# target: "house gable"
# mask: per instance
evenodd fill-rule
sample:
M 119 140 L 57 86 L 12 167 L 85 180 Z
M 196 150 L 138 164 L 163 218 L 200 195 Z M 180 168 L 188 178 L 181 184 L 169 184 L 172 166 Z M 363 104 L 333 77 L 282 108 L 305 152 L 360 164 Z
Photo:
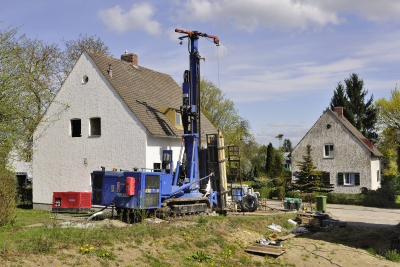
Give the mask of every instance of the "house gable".
M 137 166 L 145 166 L 146 160 L 147 130 L 106 79 L 88 54 L 83 53 L 48 109 L 40 124 L 37 128 L 34 135 L 34 149 L 32 166 L 35 179 L 33 187 L 33 203 L 52 203 L 52 192 L 76 191 L 80 192 L 91 191 L 90 173 L 94 170 L 99 169 L 103 166 L 110 168 L 116 167 L 126 169 L 131 169 Z M 101 118 L 101 135 L 91 135 L 91 122 L 93 118 Z M 80 136 L 72 137 L 71 126 L 73 120 L 79 120 L 80 130 Z
M 380 170 L 379 165 L 379 158 L 380 152 L 375 148 L 370 146 L 362 141 L 363 136 L 354 128 L 350 128 L 346 119 L 340 117 L 333 111 L 327 110 L 317 121 L 311 128 L 294 149 L 292 153 L 292 168 L 294 172 L 299 171 L 299 168 L 296 163 L 302 161 L 302 157 L 306 154 L 306 147 L 309 143 L 312 148 L 312 156 L 314 164 L 319 170 L 324 171 L 330 174 L 330 183 L 335 186 L 334 192 L 353 193 L 359 193 L 361 187 L 365 187 L 373 189 L 379 188 L 379 184 L 376 180 L 376 173 Z M 360 177 L 360 184 L 356 186 L 356 178 L 348 185 L 340 185 L 338 179 L 339 174 L 349 175 L 355 177 Z

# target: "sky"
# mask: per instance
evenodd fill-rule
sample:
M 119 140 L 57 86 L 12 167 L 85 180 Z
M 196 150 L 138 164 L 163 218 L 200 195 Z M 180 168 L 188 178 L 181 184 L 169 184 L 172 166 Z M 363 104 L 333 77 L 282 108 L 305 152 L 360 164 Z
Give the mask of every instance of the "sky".
M 199 41 L 199 53 L 206 59 L 201 65 L 201 76 L 217 85 L 224 93 L 226 98 L 234 102 L 239 115 L 250 122 L 251 132 L 260 144 L 279 146 L 278 134 L 283 134 L 283 139 L 290 139 L 293 145 L 297 144 L 328 107 L 338 82 L 342 82 L 353 73 L 358 73 L 368 91 L 368 98 L 373 94 L 374 100 L 390 97 L 390 90 L 395 88 L 399 80 L 400 54 L 400 1 L 394 0 L 245 0 L 172 0 L 168 1 L 146 0 L 131 1 L 121 0 L 87 0 L 83 1 L 71 0 L 23 0 L 7 1 L 1 0 L 0 27 L 19 27 L 19 33 L 51 43 L 62 44 L 62 40 L 76 40 L 80 34 L 96 35 L 109 47 L 113 56 L 118 58 L 127 51 L 138 55 L 139 65 L 170 75 L 180 84 L 184 70 L 188 69 L 188 52 L 186 43 L 180 46 L 178 38 L 182 35 L 174 32 L 176 28 L 218 36 L 221 45 L 217 47 L 209 40 L 203 37 Z

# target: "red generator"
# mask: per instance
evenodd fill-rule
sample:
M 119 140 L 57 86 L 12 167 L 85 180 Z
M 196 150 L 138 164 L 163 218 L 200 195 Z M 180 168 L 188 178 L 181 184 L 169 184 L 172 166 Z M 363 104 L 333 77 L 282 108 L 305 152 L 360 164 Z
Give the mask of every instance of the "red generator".
M 90 213 L 91 209 L 91 205 L 92 193 L 90 192 L 76 192 L 71 191 L 67 192 L 53 192 L 53 197 L 52 212 L 57 212 L 78 213 Z

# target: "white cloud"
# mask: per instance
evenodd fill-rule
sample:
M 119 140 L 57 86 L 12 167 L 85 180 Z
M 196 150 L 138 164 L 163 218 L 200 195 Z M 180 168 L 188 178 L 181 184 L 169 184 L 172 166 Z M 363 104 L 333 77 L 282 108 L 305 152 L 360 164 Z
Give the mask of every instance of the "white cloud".
M 367 20 L 381 22 L 392 20 L 400 20 L 400 1 L 396 0 L 353 0 L 351 1 L 345 0 L 252 0 L 183 0 L 178 6 L 184 7 L 178 11 L 179 20 L 189 22 L 212 22 L 220 24 L 225 23 L 233 26 L 237 29 L 249 32 L 253 32 L 261 28 L 267 28 L 275 30 L 298 31 L 303 31 L 309 29 L 318 29 L 327 25 L 336 25 L 347 21 L 346 16 L 350 14 L 354 14 Z
M 121 34 L 131 30 L 140 30 L 144 31 L 149 34 L 154 35 L 161 33 L 161 24 L 152 18 L 155 12 L 154 8 L 151 4 L 147 3 L 140 3 L 138 4 L 134 4 L 130 10 L 126 12 L 118 5 L 112 8 L 98 11 L 98 16 L 106 26 L 108 31 L 113 31 L 117 32 Z
M 354 0 L 350 1 L 346 0 L 326 0 L 322 1 L 318 0 L 303 0 L 300 2 L 305 2 L 311 5 L 315 5 L 324 10 L 332 12 L 344 12 L 356 14 L 368 20 L 380 22 L 390 20 L 399 20 L 400 18 L 398 14 L 400 13 L 400 2 L 397 0 Z
M 253 32 L 259 28 L 267 28 L 288 30 L 289 31 L 293 29 L 304 30 L 311 26 L 315 27 L 323 26 L 327 24 L 338 24 L 340 21 L 336 14 L 329 10 L 325 10 L 312 3 L 305 1 L 279 0 L 245 0 L 190 0 L 185 2 L 184 9 L 179 11 L 180 19 L 188 21 L 213 22 L 225 22 L 232 25 L 238 29 L 250 32 Z

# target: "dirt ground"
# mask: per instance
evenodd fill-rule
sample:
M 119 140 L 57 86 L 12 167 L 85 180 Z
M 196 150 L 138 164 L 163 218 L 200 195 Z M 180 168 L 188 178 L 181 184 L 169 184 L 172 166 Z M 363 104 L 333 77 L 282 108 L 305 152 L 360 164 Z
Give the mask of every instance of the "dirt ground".
M 400 266 L 400 264 L 392 262 L 366 252 L 367 247 L 379 252 L 384 252 L 390 249 L 390 237 L 400 236 L 400 226 L 380 228 L 365 228 L 349 226 L 341 228 L 332 228 L 327 231 L 311 232 L 290 238 L 282 243 L 287 252 L 278 257 L 258 255 L 245 252 L 245 247 L 253 243 L 260 238 L 259 234 L 251 230 L 233 227 L 221 226 L 220 233 L 225 239 L 238 244 L 242 244 L 241 249 L 236 250 L 237 255 L 225 264 L 209 263 L 189 264 L 184 261 L 184 256 L 190 251 L 182 251 L 177 254 L 164 244 L 171 241 L 171 237 L 157 240 L 146 241 L 139 245 L 134 243 L 115 243 L 112 247 L 106 248 L 116 255 L 116 260 L 100 260 L 94 255 L 81 255 L 78 249 L 60 250 L 56 254 L 44 255 L 30 255 L 26 257 L 22 256 L 0 264 L 2 266 L 162 266 L 166 265 L 175 266 L 258 266 L 388 266 Z M 162 224 L 164 228 L 176 225 L 189 228 L 196 223 L 176 220 Z M 119 228 L 133 227 L 117 220 L 110 221 L 105 220 L 96 223 L 101 224 L 107 223 Z M 174 243 L 185 242 L 183 236 L 177 235 L 173 237 Z M 248 259 L 248 263 L 239 262 L 239 258 L 244 258 Z M 161 261 L 162 265 L 146 264 L 157 262 L 157 259 Z

